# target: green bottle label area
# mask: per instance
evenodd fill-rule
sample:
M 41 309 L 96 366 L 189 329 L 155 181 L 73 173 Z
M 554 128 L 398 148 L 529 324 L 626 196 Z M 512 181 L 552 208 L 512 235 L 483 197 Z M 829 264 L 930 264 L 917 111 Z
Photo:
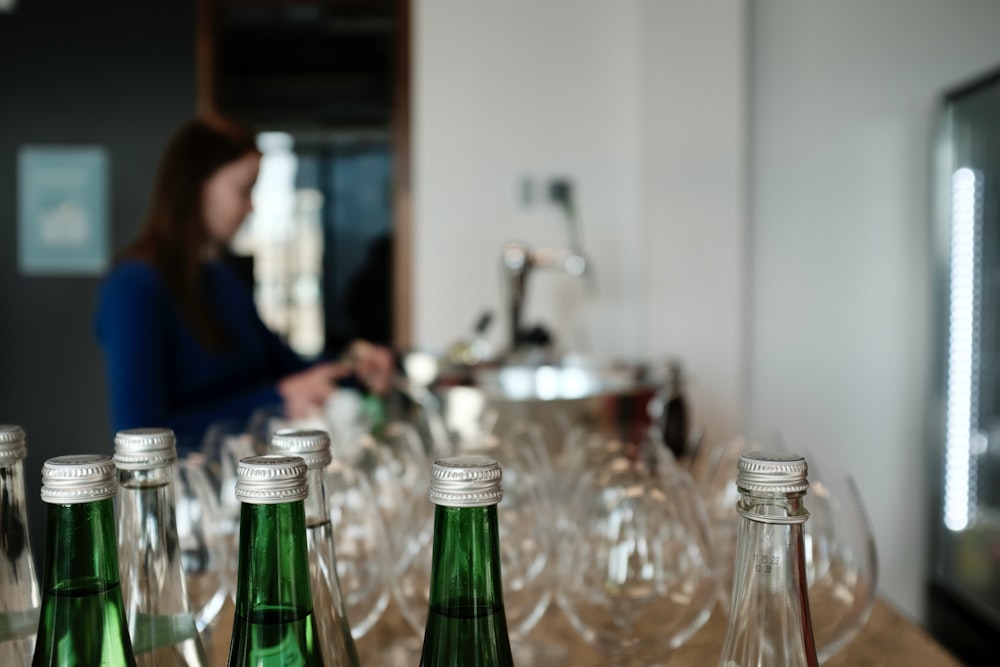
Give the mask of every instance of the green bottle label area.
M 318 650 L 315 646 L 315 627 L 313 617 L 311 613 L 294 620 L 289 620 L 289 614 L 281 611 L 272 611 L 256 614 L 251 620 L 237 615 L 234 626 L 233 646 L 238 648 L 238 652 L 229 663 L 249 667 L 310 667 L 321 664 L 318 657 Z
M 109 666 L 135 665 L 130 646 L 123 641 L 127 634 L 119 583 L 101 588 L 68 588 L 46 591 L 41 616 L 45 631 L 39 635 L 32 667 Z
M 503 606 L 462 605 L 445 607 L 430 606 L 423 647 L 421 664 L 425 667 L 459 667 L 467 665 L 485 665 L 508 666 L 513 664 L 511 649 L 506 629 L 506 621 Z
M 513 663 L 503 603 L 497 512 L 497 506 L 458 508 L 438 505 L 435 511 L 434 544 L 429 606 L 420 663 L 421 667 L 512 667 Z

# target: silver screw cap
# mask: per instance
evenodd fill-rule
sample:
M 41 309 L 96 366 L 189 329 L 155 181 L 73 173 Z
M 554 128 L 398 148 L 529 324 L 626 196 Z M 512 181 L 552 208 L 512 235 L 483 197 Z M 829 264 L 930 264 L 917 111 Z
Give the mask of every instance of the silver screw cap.
M 809 484 L 807 479 L 808 467 L 804 458 L 800 455 L 763 452 L 744 452 L 738 461 L 737 488 L 752 493 L 795 493 L 807 491 Z
M 43 464 L 41 496 L 43 501 L 54 504 L 75 504 L 91 502 L 113 497 L 117 492 L 116 467 L 111 457 L 104 455 L 85 454 L 61 456 L 49 459 Z
M 332 461 L 330 436 L 324 430 L 298 429 L 281 429 L 272 436 L 270 447 L 270 451 L 275 454 L 300 456 L 304 461 L 309 469 L 327 466 Z
M 27 454 L 25 433 L 21 427 L 16 425 L 0 425 L 0 465 L 6 465 L 25 458 Z
M 429 498 L 434 504 L 451 507 L 483 507 L 497 504 L 502 500 L 503 494 L 501 485 L 502 475 L 501 466 L 492 458 L 475 455 L 469 455 L 437 459 L 432 466 Z
M 117 431 L 115 438 L 114 462 L 119 469 L 128 470 L 145 470 L 171 466 L 176 460 L 176 444 L 174 432 L 167 428 L 141 428 Z
M 238 501 L 255 504 L 277 504 L 305 499 L 308 494 L 307 467 L 302 457 L 270 454 L 241 459 L 238 464 L 235 494 Z

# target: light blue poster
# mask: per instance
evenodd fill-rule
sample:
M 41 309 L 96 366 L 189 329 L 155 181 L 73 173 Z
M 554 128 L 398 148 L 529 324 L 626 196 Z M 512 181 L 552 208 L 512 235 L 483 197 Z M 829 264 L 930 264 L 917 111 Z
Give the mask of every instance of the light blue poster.
M 29 275 L 79 275 L 100 274 L 105 268 L 108 257 L 107 219 L 108 205 L 108 157 L 105 149 L 98 146 L 65 147 L 61 146 L 24 146 L 18 152 L 18 233 L 19 271 Z

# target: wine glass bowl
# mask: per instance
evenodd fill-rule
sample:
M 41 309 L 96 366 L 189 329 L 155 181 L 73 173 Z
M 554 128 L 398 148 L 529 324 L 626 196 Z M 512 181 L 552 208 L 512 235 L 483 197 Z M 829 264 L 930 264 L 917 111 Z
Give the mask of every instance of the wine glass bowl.
M 614 665 L 651 665 L 664 660 L 706 622 L 716 601 L 716 584 L 711 563 L 711 549 L 706 540 L 704 511 L 690 478 L 677 465 L 660 465 L 655 472 L 640 458 L 620 456 L 604 463 L 600 469 L 585 472 L 568 510 L 568 520 L 575 528 L 562 534 L 557 600 L 575 630 L 588 642 L 598 648 Z
M 856 484 L 851 476 L 845 473 L 820 470 L 811 483 L 806 503 L 811 515 L 805 525 L 806 567 L 812 624 L 820 663 L 824 663 L 849 643 L 867 622 L 873 608 L 877 592 L 877 552 L 872 529 Z
M 366 477 L 354 468 L 337 459 L 333 459 L 326 469 L 328 495 L 327 499 L 333 531 L 338 576 L 352 635 L 356 641 L 368 633 L 381 617 L 388 605 L 390 594 L 390 574 L 388 542 L 384 524 Z
M 218 501 L 203 459 L 200 454 L 195 453 L 178 459 L 175 470 L 175 497 L 177 532 L 183 570 L 185 574 L 190 607 L 199 631 L 204 631 L 220 613 L 230 590 L 226 561 L 235 558 L 235 553 L 228 554 L 218 532 L 219 514 Z

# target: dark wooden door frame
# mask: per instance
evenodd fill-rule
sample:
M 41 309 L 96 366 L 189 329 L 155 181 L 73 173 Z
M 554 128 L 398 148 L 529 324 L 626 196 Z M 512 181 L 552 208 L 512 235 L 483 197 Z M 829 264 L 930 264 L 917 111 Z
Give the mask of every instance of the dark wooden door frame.
M 394 195 L 393 246 L 393 328 L 394 344 L 397 350 L 409 350 L 413 347 L 412 332 L 412 258 L 413 204 L 411 171 L 412 31 L 412 0 L 397 0 L 397 31 L 398 43 L 396 51 L 392 130 L 392 146 L 395 169 Z

